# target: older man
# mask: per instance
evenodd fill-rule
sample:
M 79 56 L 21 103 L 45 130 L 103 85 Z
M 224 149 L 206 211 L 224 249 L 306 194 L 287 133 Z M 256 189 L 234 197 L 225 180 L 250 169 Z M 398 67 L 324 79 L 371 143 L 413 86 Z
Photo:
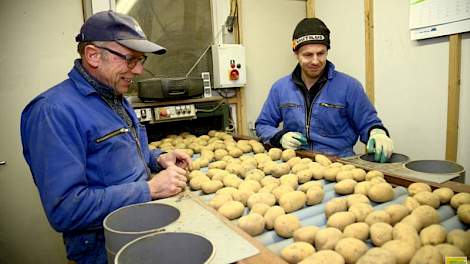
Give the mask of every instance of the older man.
M 305 18 L 298 23 L 294 31 L 292 42 L 292 47 L 298 63 L 293 72 L 274 83 L 267 99 L 256 122 L 256 131 L 263 141 L 276 146 L 293 149 L 302 148 L 336 156 L 349 156 L 354 154 L 353 147 L 359 136 L 362 142 L 367 142 L 368 152 L 375 153 L 375 160 L 385 162 L 391 155 L 393 151 L 393 144 L 375 109 L 366 96 L 361 84 L 355 79 L 336 70 L 334 64 L 326 59 L 330 48 L 330 32 L 326 25 L 318 18 Z M 283 129 L 277 128 L 282 121 Z
M 80 59 L 76 60 L 68 78 L 32 100 L 23 111 L 21 121 L 21 131 L 24 157 L 29 165 L 40 195 L 48 220 L 55 230 L 63 233 L 68 258 L 78 263 L 106 263 L 106 255 L 102 222 L 109 213 L 123 206 L 171 196 L 181 192 L 186 185 L 185 169 L 190 165 L 190 157 L 179 151 L 164 154 L 158 150 L 149 150 L 145 127 L 140 124 L 130 104 L 122 95 L 128 91 L 132 79 L 143 72 L 143 65 L 146 59 L 145 53 L 164 54 L 166 49 L 148 40 L 137 22 L 131 17 L 110 11 L 96 13 L 85 22 L 76 38 Z

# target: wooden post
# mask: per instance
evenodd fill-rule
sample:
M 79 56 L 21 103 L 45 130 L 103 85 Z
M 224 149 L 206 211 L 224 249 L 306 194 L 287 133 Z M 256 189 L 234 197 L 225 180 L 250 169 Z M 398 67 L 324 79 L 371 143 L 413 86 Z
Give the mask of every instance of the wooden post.
M 315 17 L 315 5 L 314 7 L 315 1 L 313 0 L 307 0 L 306 7 L 306 14 L 307 18 L 310 18 Z
M 460 92 L 461 45 L 461 38 L 460 34 L 449 35 L 449 66 L 448 89 L 448 97 L 447 120 L 446 143 L 446 151 L 445 156 L 446 160 L 456 161 L 457 157 L 458 141 L 459 110 Z
M 366 78 L 365 89 L 368 96 L 373 105 L 375 103 L 374 84 L 374 36 L 373 13 L 373 0 L 364 0 L 365 14 L 365 56 Z
M 236 103 L 237 112 L 236 110 L 237 118 L 237 131 L 239 135 L 249 135 L 249 134 L 245 127 L 246 121 L 245 112 L 246 114 L 245 106 L 244 101 L 245 103 L 245 89 L 244 87 L 240 87 L 240 88 L 236 90 L 236 97 L 237 105 Z M 237 4 L 237 27 L 236 38 L 237 36 L 238 43 L 243 44 L 241 21 L 242 18 L 241 5 L 242 0 L 235 0 Z

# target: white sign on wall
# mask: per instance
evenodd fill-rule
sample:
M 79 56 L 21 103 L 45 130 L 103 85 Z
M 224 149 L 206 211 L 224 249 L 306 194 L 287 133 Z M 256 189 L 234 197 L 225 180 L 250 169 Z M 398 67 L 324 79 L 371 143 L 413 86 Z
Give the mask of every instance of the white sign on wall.
M 410 36 L 412 40 L 422 39 L 465 32 L 470 31 L 470 0 L 410 0 Z

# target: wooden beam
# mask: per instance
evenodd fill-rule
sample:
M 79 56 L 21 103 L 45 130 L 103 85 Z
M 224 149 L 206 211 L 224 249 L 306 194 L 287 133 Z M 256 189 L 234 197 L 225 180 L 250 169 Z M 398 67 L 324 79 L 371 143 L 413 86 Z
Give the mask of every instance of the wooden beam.
M 314 7 L 315 1 L 313 0 L 307 0 L 306 7 L 306 14 L 307 18 L 310 18 L 315 17 L 315 5 Z
M 374 89 L 375 91 L 374 82 L 374 35 L 373 12 L 373 0 L 364 0 L 364 6 L 365 14 L 364 12 L 365 20 L 365 62 L 366 74 L 365 79 L 366 77 L 365 89 L 368 96 L 373 105 L 375 102 L 375 98 Z
M 458 141 L 459 110 L 460 94 L 460 82 L 461 60 L 461 38 L 460 34 L 455 34 L 450 36 L 449 37 L 449 66 L 448 89 L 448 97 L 447 120 L 446 147 L 446 152 L 445 156 L 446 160 L 456 161 L 457 157 Z
M 239 135 L 243 134 L 248 135 L 248 131 L 246 129 L 246 121 L 245 98 L 245 92 L 246 92 L 244 87 L 240 87 L 236 92 L 237 104 L 236 109 L 237 107 L 237 131 Z M 241 8 L 242 0 L 236 0 L 237 2 L 237 35 L 238 43 L 243 44 L 243 37 L 241 24 L 242 16 Z

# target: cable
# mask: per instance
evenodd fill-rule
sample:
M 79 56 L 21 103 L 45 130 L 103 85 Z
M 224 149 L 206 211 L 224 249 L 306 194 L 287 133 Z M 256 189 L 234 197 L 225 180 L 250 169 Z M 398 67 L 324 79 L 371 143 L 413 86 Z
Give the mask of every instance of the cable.
M 196 108 L 195 110 L 198 112 L 204 112 L 208 113 L 216 111 L 221 105 L 226 104 L 226 102 L 222 100 L 213 108 L 211 109 L 202 109 Z

